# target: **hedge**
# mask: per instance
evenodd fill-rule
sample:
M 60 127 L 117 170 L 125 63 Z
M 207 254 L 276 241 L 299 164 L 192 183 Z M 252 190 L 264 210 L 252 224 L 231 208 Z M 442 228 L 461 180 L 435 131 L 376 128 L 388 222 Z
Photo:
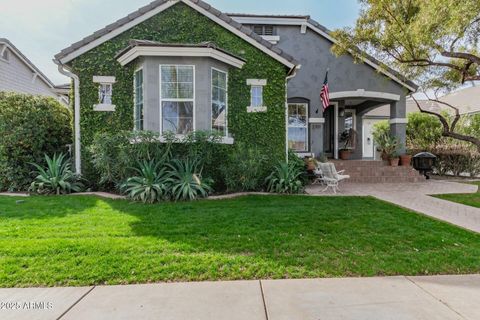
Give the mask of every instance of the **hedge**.
M 67 151 L 67 145 L 72 143 L 71 113 L 68 108 L 53 98 L 12 93 L 0 92 L 0 191 L 26 191 L 32 180 L 32 163 L 42 163 L 45 154 L 51 155 L 55 153 Z

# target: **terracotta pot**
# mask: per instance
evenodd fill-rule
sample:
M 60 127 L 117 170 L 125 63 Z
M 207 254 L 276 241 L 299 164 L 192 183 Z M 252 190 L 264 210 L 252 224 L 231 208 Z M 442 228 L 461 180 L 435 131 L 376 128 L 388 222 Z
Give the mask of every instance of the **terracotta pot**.
M 315 162 L 313 161 L 307 161 L 307 170 L 310 171 L 314 171 L 316 168 Z
M 389 159 L 389 162 L 390 166 L 394 167 L 398 167 L 399 165 L 399 163 L 400 159 L 398 158 L 393 158 Z
M 381 159 L 384 161 L 388 161 L 388 156 L 386 152 L 384 151 L 382 151 L 381 155 Z
M 339 152 L 339 156 L 341 160 L 349 160 L 351 155 L 351 151 L 349 150 L 340 150 Z
M 412 158 L 412 156 L 410 155 L 404 155 L 400 156 L 400 165 L 403 166 L 410 166 Z

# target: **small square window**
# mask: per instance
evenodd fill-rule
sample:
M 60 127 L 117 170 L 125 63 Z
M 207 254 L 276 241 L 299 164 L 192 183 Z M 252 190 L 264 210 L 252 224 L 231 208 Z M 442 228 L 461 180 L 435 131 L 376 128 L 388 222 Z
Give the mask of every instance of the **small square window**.
M 110 83 L 101 83 L 99 86 L 99 104 L 110 105 L 112 104 L 112 84 Z
M 251 89 L 251 107 L 262 107 L 263 105 L 263 86 L 252 86 Z

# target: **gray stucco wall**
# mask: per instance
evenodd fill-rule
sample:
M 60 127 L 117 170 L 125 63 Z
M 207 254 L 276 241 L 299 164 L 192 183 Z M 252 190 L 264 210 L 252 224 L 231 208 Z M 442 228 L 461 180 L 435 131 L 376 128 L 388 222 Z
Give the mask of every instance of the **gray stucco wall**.
M 303 65 L 295 77 L 288 82 L 288 98 L 304 98 L 310 100 L 310 118 L 323 118 L 320 91 L 328 68 L 329 70 L 329 84 L 330 92 L 355 91 L 359 89 L 400 95 L 401 99 L 397 106 L 395 113 L 398 117 L 405 108 L 405 98 L 408 91 L 403 86 L 381 74 L 371 67 L 365 64 L 356 64 L 351 56 L 336 57 L 331 51 L 332 43 L 309 28 L 303 35 L 299 26 L 277 26 L 277 34 L 281 37 L 277 46 L 292 55 Z M 323 151 L 323 140 L 324 130 L 323 125 L 310 124 L 310 141 L 311 151 L 318 155 Z M 357 110 L 357 123 L 358 141 L 360 141 L 360 154 L 361 152 L 361 122 L 362 110 Z M 362 157 L 359 153 L 356 157 Z M 354 109 L 356 107 L 346 107 Z M 339 124 L 339 133 L 341 128 Z
M 194 112 L 195 130 L 211 130 L 211 69 L 215 68 L 228 73 L 229 66 L 216 60 L 209 58 L 171 57 L 146 57 L 138 61 L 138 66 L 143 68 L 145 88 L 144 89 L 144 129 L 151 131 L 160 132 L 160 73 L 159 71 L 160 65 L 193 65 L 195 68 L 195 101 Z

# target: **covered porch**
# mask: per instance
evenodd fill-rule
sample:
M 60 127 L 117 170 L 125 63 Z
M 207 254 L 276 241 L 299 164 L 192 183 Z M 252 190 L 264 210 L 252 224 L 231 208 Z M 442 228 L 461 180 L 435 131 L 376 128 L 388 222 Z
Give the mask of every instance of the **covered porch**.
M 400 153 L 405 152 L 406 134 L 406 100 L 399 95 L 382 92 L 376 92 L 361 90 L 356 91 L 335 92 L 330 95 L 332 105 L 324 113 L 325 122 L 324 133 L 324 153 L 328 156 L 337 159 L 339 158 L 339 151 L 345 147 L 345 143 L 341 139 L 342 132 L 353 130 L 354 134 L 352 141 L 347 147 L 352 149 L 352 154 L 351 159 L 379 160 L 376 150 L 372 135 L 373 124 L 364 123 L 364 116 L 371 111 L 385 105 L 390 105 L 390 130 L 392 135 L 398 138 L 401 144 Z

